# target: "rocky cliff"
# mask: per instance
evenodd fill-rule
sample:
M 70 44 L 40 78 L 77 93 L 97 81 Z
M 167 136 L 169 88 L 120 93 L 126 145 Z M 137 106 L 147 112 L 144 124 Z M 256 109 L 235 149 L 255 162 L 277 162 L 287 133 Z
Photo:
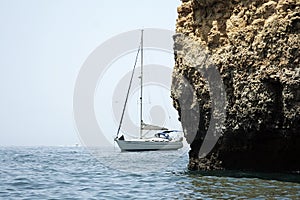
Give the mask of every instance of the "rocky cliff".
M 251 1 L 239 0 L 182 0 L 182 4 L 178 8 L 178 15 L 175 39 L 175 66 L 173 74 L 172 95 L 175 107 L 178 111 L 186 137 L 191 146 L 189 168 L 193 170 L 234 169 L 264 170 L 283 171 L 300 171 L 300 56 L 299 52 L 300 42 L 300 0 L 255 0 Z M 214 126 L 214 130 L 221 130 L 218 140 L 212 151 L 200 158 L 199 151 L 209 128 L 214 111 L 213 106 L 218 104 L 218 97 L 212 98 L 212 86 L 203 71 L 196 69 L 201 65 L 207 72 L 212 65 L 218 70 L 224 89 L 220 94 L 226 94 L 226 103 L 221 105 L 225 110 L 225 121 Z M 204 55 L 199 54 L 205 54 L 207 58 L 200 63 L 193 63 L 192 59 L 196 60 Z M 189 84 L 192 96 L 186 95 L 184 91 Z M 191 54 L 188 60 L 184 58 L 187 54 Z

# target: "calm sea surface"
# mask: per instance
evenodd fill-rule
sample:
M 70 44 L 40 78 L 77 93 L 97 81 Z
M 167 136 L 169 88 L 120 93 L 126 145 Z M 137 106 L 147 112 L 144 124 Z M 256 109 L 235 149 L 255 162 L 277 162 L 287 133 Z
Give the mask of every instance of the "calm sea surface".
M 300 175 L 282 174 L 257 174 L 242 172 L 225 172 L 201 174 L 187 171 L 186 164 L 188 160 L 186 152 L 143 152 L 121 153 L 116 149 L 97 149 L 93 153 L 81 147 L 0 147 L 0 199 L 124 199 L 239 199 L 300 199 Z

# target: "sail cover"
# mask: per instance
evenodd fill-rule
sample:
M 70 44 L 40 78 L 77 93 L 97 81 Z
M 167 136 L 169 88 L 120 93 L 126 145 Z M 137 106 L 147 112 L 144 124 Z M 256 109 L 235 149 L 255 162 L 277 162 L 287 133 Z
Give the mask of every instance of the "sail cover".
M 142 129 L 145 130 L 169 130 L 167 128 L 154 125 L 146 124 L 147 123 L 142 123 Z

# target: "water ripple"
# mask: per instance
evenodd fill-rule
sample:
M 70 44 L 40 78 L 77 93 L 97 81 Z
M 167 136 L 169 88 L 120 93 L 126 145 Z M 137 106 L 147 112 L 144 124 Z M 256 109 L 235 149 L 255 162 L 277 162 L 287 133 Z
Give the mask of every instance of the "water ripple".
M 277 199 L 300 199 L 300 186 L 299 175 L 281 174 L 256 174 L 245 172 L 232 171 L 216 173 L 194 173 L 186 170 L 187 157 L 182 158 L 161 170 L 147 173 L 124 172 L 107 167 L 101 163 L 110 162 L 110 158 L 107 154 L 100 161 L 92 156 L 84 148 L 42 147 L 0 147 L 0 157 L 2 162 L 0 166 L 0 199 L 110 199 L 217 199 Z M 155 162 L 163 162 L 164 152 L 159 155 L 155 157 L 162 159 Z M 126 157 L 126 153 L 121 155 Z M 127 163 L 125 161 L 124 169 Z

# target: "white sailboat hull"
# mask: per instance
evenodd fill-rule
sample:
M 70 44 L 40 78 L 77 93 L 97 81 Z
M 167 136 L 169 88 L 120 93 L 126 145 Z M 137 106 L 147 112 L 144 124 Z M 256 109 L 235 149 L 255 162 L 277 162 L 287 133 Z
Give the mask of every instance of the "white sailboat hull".
M 164 150 L 175 150 L 179 149 L 183 147 L 183 143 L 180 141 L 161 141 L 141 140 L 135 140 L 131 141 L 121 140 L 116 140 L 117 143 L 121 150 L 122 151 L 145 151 Z

